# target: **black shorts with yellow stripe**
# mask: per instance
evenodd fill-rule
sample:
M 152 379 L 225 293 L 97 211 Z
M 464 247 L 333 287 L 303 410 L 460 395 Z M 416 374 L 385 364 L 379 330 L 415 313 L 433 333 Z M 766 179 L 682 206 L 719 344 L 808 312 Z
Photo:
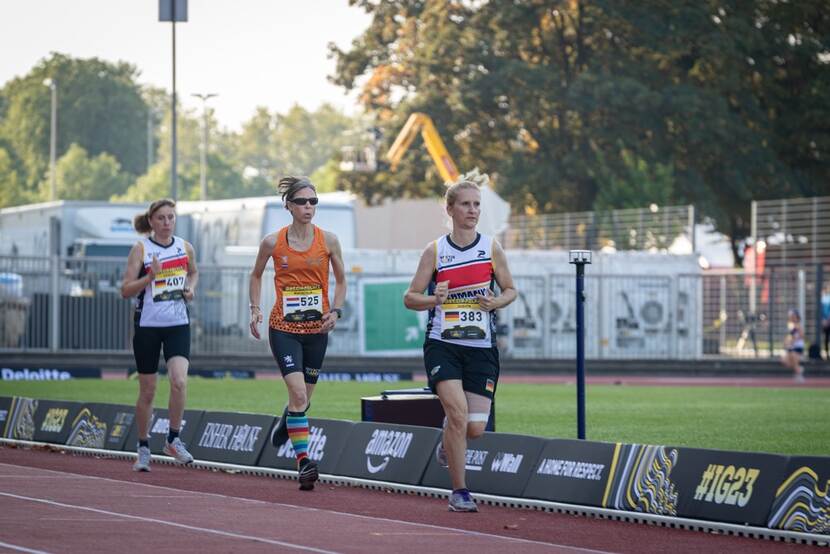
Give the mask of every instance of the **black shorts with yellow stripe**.
M 492 399 L 495 394 L 500 370 L 499 361 L 499 353 L 496 346 L 481 348 L 459 345 L 444 341 L 433 339 L 427 339 L 424 345 L 424 363 L 430 389 L 435 393 L 437 383 L 447 380 L 461 380 L 464 391 L 483 396 Z

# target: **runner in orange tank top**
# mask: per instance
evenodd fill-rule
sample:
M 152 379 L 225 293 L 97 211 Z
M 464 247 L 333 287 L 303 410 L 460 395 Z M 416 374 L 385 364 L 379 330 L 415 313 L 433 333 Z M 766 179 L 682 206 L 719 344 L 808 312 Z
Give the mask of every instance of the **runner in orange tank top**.
M 314 185 L 306 178 L 287 177 L 280 180 L 278 189 L 293 219 L 290 225 L 266 236 L 261 243 L 255 264 L 250 276 L 249 292 L 251 313 L 250 330 L 255 339 L 260 339 L 259 324 L 264 320 L 260 306 L 262 275 L 270 258 L 274 262 L 276 299 L 269 318 L 269 344 L 282 374 L 288 391 L 288 403 L 271 436 L 272 443 L 278 447 L 290 439 L 298 461 L 300 490 L 312 490 L 318 477 L 317 463 L 308 457 L 308 412 L 311 397 L 324 361 L 329 332 L 333 330 L 341 315 L 346 293 L 345 274 L 340 245 L 337 236 L 312 224 L 318 201 Z M 334 299 L 329 300 L 329 267 L 335 276 Z

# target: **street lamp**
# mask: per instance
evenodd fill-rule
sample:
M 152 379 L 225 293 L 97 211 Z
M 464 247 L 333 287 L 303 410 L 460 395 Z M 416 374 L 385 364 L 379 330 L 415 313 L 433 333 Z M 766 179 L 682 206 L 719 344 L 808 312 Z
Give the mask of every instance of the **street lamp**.
M 577 425 L 578 439 L 585 439 L 585 378 L 584 361 L 585 357 L 584 340 L 584 303 L 585 299 L 584 288 L 584 265 L 591 264 L 592 254 L 590 250 L 569 250 L 569 263 L 576 266 L 576 319 L 577 331 L 576 335 L 577 341 Z
M 200 156 L 200 200 L 207 200 L 206 163 L 206 159 L 208 144 L 208 122 L 207 101 L 210 99 L 219 95 L 215 93 L 208 93 L 202 94 L 198 93 L 194 93 L 190 95 L 197 98 L 199 98 L 202 102 L 203 119 L 202 126 L 202 140 Z
M 176 92 L 176 22 L 188 22 L 187 9 L 188 5 L 187 0 L 159 0 L 159 21 L 172 23 L 172 83 L 171 106 L 171 195 L 174 202 L 177 198 L 177 139 Z
M 50 200 L 57 200 L 56 179 L 56 157 L 57 135 L 57 84 L 55 80 L 50 78 L 44 79 L 43 84 L 51 90 L 51 112 L 50 135 Z

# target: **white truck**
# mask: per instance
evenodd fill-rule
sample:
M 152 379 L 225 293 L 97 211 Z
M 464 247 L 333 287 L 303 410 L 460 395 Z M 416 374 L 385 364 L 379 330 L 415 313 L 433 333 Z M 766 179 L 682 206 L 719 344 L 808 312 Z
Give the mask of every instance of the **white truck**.
M 102 201 L 54 201 L 0 209 L 0 256 L 41 256 L 57 254 L 63 257 L 116 257 L 126 259 L 130 249 L 139 237 L 133 228 L 132 221 L 135 215 L 146 209 L 146 204 L 119 204 Z

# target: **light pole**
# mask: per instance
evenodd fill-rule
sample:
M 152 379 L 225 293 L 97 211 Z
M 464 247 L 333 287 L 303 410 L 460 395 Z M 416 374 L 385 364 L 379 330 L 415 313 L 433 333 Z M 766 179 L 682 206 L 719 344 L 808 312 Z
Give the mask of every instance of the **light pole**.
M 578 439 L 585 439 L 585 377 L 584 360 L 585 356 L 584 343 L 584 303 L 585 299 L 584 288 L 584 266 L 591 263 L 592 253 L 586 250 L 570 250 L 569 255 L 569 263 L 576 266 L 576 288 L 577 364 L 577 423 Z
M 155 144 L 154 135 L 155 119 L 157 112 L 152 106 L 149 106 L 147 114 L 147 171 L 149 171 L 154 162 L 154 148 Z
M 209 124 L 207 108 L 207 101 L 211 98 L 218 96 L 216 93 L 193 93 L 192 96 L 199 98 L 202 102 L 203 117 L 202 128 L 202 140 L 200 152 L 200 200 L 207 200 L 207 186 L 206 177 L 207 167 L 206 159 L 208 144 L 208 124 Z
M 177 200 L 177 130 L 176 107 L 176 22 L 185 22 L 188 20 L 187 13 L 187 0 L 159 0 L 159 21 L 165 22 L 168 21 L 172 23 L 172 85 L 171 108 L 171 196 L 173 200 Z
M 57 136 L 57 84 L 55 80 L 47 77 L 42 83 L 51 90 L 51 112 L 50 135 L 50 200 L 57 200 L 56 179 L 56 158 Z

